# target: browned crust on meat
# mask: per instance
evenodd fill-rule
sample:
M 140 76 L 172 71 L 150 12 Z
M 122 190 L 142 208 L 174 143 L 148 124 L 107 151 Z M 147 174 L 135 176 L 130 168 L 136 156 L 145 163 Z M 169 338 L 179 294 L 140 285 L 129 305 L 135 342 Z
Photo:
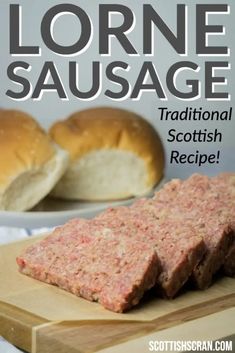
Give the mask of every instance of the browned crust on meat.
M 235 241 L 233 241 L 233 244 L 230 249 L 228 254 L 225 259 L 224 266 L 224 271 L 227 276 L 234 277 L 235 275 Z M 235 235 L 234 233 L 234 237 L 235 239 Z
M 193 278 L 198 288 L 202 289 L 206 288 L 211 284 L 213 275 L 222 265 L 226 263 L 226 272 L 232 274 L 232 265 L 234 261 L 230 257 L 229 253 L 232 242 L 232 229 L 235 222 L 232 222 L 232 213 L 227 205 L 232 203 L 233 198 L 229 195 L 228 188 L 234 187 L 234 175 L 232 178 L 231 174 L 225 174 L 213 179 L 211 179 L 206 176 L 196 174 L 184 181 L 174 188 L 174 183 L 172 189 L 177 190 L 169 203 L 168 208 L 171 208 L 175 214 L 183 214 L 186 221 L 190 223 L 197 233 L 201 234 L 207 247 L 207 251 L 203 259 L 194 270 Z M 164 190 L 162 190 L 160 195 L 164 200 Z M 169 199 L 168 194 L 165 199 Z M 227 267 L 231 265 L 231 269 Z
M 193 272 L 192 278 L 196 284 L 199 289 L 205 289 L 210 286 L 212 282 L 213 276 L 220 268 L 224 264 L 226 256 L 228 253 L 232 243 L 233 239 L 233 232 L 229 226 L 225 226 L 223 232 L 219 241 L 214 249 L 208 249 L 208 251 L 201 262 L 197 265 Z
M 187 281 L 191 275 L 193 271 L 200 261 L 205 253 L 205 245 L 203 240 L 201 239 L 197 246 L 189 251 L 187 257 L 182 257 L 182 262 L 178 264 L 178 265 L 171 274 L 169 278 L 167 278 L 167 275 L 163 273 L 159 276 L 156 286 L 158 290 L 159 283 L 162 290 L 160 290 L 163 295 L 168 298 L 172 298 L 176 296 L 179 291 L 182 287 Z
M 234 233 L 234 238 L 233 243 L 225 259 L 224 266 L 223 266 L 225 274 L 234 278 L 235 274 L 235 173 L 229 172 L 231 173 L 222 173 L 215 177 L 211 179 L 212 185 L 221 193 L 225 203 L 225 210 L 229 215 L 231 223 L 232 228 Z
M 233 230 L 233 238 L 232 245 L 231 245 L 228 253 L 225 259 L 224 265 L 223 267 L 225 275 L 231 277 L 235 277 L 235 238 L 234 227 Z

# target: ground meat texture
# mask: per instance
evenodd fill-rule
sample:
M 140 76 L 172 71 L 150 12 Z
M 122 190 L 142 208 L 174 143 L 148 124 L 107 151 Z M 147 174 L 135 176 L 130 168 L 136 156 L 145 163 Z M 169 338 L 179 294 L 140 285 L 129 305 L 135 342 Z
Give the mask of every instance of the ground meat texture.
M 107 226 L 111 228 L 116 227 L 120 228 L 119 236 L 128 236 L 151 245 L 157 252 L 161 265 L 161 271 L 160 275 L 156 280 L 156 288 L 165 296 L 171 298 L 175 296 L 190 276 L 194 268 L 202 258 L 205 252 L 205 245 L 201 237 L 197 236 L 190 225 L 185 225 L 175 219 L 167 218 L 163 220 L 158 219 L 148 210 L 149 200 L 140 200 L 131 207 L 122 207 L 112 208 L 104 212 L 97 217 L 98 222 L 102 222 L 103 226 Z
M 222 173 L 216 177 L 212 178 L 211 181 L 213 186 L 217 191 L 220 195 L 220 196 L 224 201 L 224 209 L 228 214 L 232 225 L 233 233 L 233 243 L 226 257 L 224 265 L 224 270 L 227 276 L 235 276 L 235 173 Z
M 91 301 L 97 301 L 106 308 L 115 312 L 123 312 L 129 309 L 138 303 L 145 291 L 154 286 L 159 272 L 159 261 L 155 252 L 152 247 L 145 243 L 125 237 L 118 237 L 113 230 L 91 222 L 86 220 L 74 220 L 69 222 L 64 226 L 57 228 L 50 236 L 26 249 L 17 259 L 19 269 L 22 273 L 47 283 L 56 285 L 76 295 L 87 299 Z
M 202 289 L 206 288 L 211 284 L 214 273 L 224 264 L 226 257 L 230 250 L 233 237 L 230 218 L 228 216 L 227 207 L 224 207 L 224 200 L 218 192 L 212 185 L 211 180 L 205 176 L 196 174 L 178 185 L 175 196 L 169 204 L 172 213 L 177 219 L 181 217 L 182 222 L 191 224 L 197 234 L 202 236 L 206 245 L 207 251 L 201 262 L 197 266 L 194 270 L 192 277 L 198 288 Z M 164 210 L 159 210 L 159 204 L 157 194 L 155 200 L 156 213 L 164 214 Z M 168 194 L 166 197 L 169 198 Z
M 142 199 L 137 201 L 130 207 L 119 207 L 109 209 L 91 220 L 74 220 L 61 227 L 57 228 L 51 235 L 37 244 L 30 246 L 17 260 L 21 272 L 42 281 L 56 285 L 88 300 L 100 302 L 105 308 L 118 312 L 126 311 L 138 302 L 145 291 L 155 285 L 165 296 L 171 298 L 175 296 L 190 276 L 199 288 L 203 289 L 208 287 L 211 283 L 214 275 L 222 265 L 228 275 L 235 275 L 235 174 L 230 173 L 211 178 L 196 174 L 185 181 L 175 179 L 167 184 L 151 199 Z
M 208 286 L 211 278 L 210 272 L 213 275 L 222 264 L 226 274 L 230 276 L 235 276 L 235 173 L 223 173 L 213 178 L 197 174 L 194 175 L 184 182 L 176 179 L 165 185 L 154 197 L 157 201 L 158 214 L 162 216 L 165 212 L 164 205 L 169 203 L 173 206 L 190 219 L 192 219 L 192 225 L 196 223 L 196 229 L 201 228 L 205 228 L 205 234 L 204 238 L 208 248 L 208 255 L 201 264 L 195 273 L 194 279 L 199 287 L 203 288 Z M 213 228 L 214 236 L 212 233 Z
M 212 282 L 213 276 L 221 267 L 224 263 L 232 243 L 232 232 L 230 227 L 227 222 L 211 221 L 209 224 L 209 220 L 205 228 L 204 237 L 207 248 L 208 249 L 206 254 L 202 261 L 197 265 L 193 272 L 193 279 L 197 285 L 198 288 L 203 289 L 207 288 Z

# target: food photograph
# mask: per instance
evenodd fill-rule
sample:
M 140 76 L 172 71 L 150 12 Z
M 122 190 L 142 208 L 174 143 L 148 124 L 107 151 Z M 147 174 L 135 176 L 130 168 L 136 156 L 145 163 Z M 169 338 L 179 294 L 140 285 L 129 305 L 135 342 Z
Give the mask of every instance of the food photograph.
M 53 0 L 46 2 L 24 0 L 0 2 L 1 55 L 0 122 L 0 353 L 64 353 L 235 352 L 235 137 L 234 95 L 235 78 L 233 64 L 235 7 L 232 0 L 140 1 L 71 1 Z

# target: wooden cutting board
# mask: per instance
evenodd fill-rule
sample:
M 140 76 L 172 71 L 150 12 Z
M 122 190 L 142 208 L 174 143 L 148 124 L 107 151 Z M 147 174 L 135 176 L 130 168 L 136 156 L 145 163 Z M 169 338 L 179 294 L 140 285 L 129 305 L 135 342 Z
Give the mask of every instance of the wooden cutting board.
M 164 329 L 184 323 L 231 307 L 235 307 L 235 294 L 231 294 L 212 301 L 206 299 L 203 304 L 195 305 L 189 308 L 172 313 L 155 320 L 148 322 L 95 321 L 79 322 L 50 322 L 34 315 L 28 313 L 21 309 L 17 308 L 5 303 L 0 303 L 0 334 L 9 341 L 20 348 L 28 352 L 37 353 L 83 353 L 92 352 L 124 342 Z
M 108 316 L 109 312 L 100 310 L 100 306 L 75 297 L 52 286 L 36 281 L 36 290 L 33 295 L 34 304 L 41 300 L 41 295 L 49 290 L 51 303 L 59 301 L 68 304 L 70 300 L 78 302 L 78 309 L 88 308 L 89 316 L 83 315 L 83 320 L 63 321 L 52 321 L 47 318 L 26 311 L 22 304 L 31 298 L 25 286 L 35 281 L 18 273 L 15 263 L 15 256 L 25 243 L 21 242 L 0 247 L 0 293 L 6 285 L 5 292 L 9 293 L 11 300 L 0 301 L 0 334 L 13 344 L 24 350 L 34 353 L 83 353 L 92 352 L 140 337 L 152 332 L 179 325 L 185 322 L 227 309 L 235 306 L 235 280 L 230 278 L 219 278 L 213 286 L 204 292 L 198 291 L 185 292 L 173 301 L 161 300 L 147 297 L 137 311 L 133 310 L 128 314 Z M 137 321 L 136 318 L 143 318 L 143 314 L 149 316 L 151 311 L 159 312 L 155 319 Z M 18 286 L 22 283 L 23 290 L 20 294 L 20 302 L 16 296 L 16 281 Z M 91 320 L 92 313 L 97 316 L 99 320 Z M 7 280 L 7 276 L 11 276 L 11 281 Z

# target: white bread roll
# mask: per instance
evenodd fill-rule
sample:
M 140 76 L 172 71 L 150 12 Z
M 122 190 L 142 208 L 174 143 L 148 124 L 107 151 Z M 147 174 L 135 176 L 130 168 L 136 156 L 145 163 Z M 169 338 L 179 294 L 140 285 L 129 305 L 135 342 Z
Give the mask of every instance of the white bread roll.
M 0 205 L 0 210 L 23 211 L 28 210 L 37 204 L 42 198 L 48 194 L 61 177 L 68 165 L 68 153 L 55 145 L 48 135 L 44 132 L 36 121 L 30 116 L 20 111 L 6 110 L 0 110 Z
M 71 161 L 67 171 L 53 190 L 52 196 L 68 199 L 78 199 L 91 201 L 112 200 L 116 200 L 145 194 L 152 189 L 154 185 L 158 183 L 163 176 L 164 160 L 163 146 L 157 133 L 151 125 L 145 120 L 139 116 L 131 112 L 125 110 L 113 108 L 100 107 L 82 111 L 74 114 L 67 119 L 63 121 L 56 122 L 50 129 L 50 134 L 56 143 L 69 152 Z

